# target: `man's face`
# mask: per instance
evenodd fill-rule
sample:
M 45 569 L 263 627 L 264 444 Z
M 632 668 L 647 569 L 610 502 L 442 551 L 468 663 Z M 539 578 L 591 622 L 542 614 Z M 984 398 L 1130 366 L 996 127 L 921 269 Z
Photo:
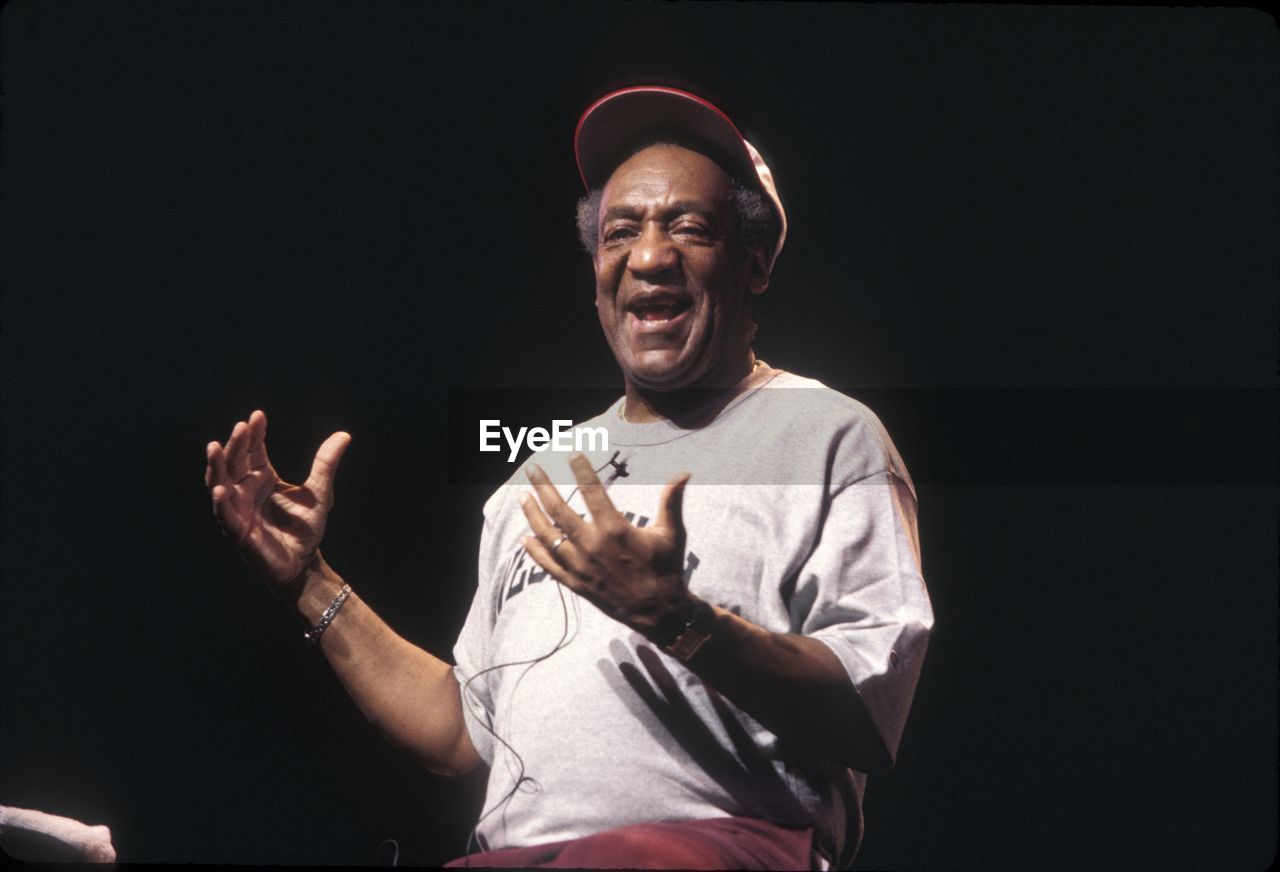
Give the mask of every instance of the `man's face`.
M 595 264 L 597 309 L 602 328 L 628 383 L 649 390 L 670 391 L 688 387 L 719 387 L 734 382 L 748 362 L 752 327 L 748 295 L 763 290 L 763 255 L 747 253 L 738 241 L 729 178 L 715 162 L 701 154 L 679 146 L 658 143 L 639 151 L 616 169 L 603 189 Z

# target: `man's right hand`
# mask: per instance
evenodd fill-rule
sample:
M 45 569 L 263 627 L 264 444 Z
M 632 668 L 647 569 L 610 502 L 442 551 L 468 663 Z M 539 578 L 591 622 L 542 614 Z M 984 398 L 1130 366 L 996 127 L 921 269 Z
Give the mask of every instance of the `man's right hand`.
M 269 461 L 265 446 L 267 415 L 259 409 L 234 426 L 225 448 L 216 441 L 208 443 L 205 483 L 210 488 L 214 514 L 247 563 L 269 582 L 282 588 L 298 578 L 316 554 L 333 500 L 333 480 L 339 462 L 352 437 L 341 430 L 328 437 L 317 452 L 308 478 L 301 486 L 282 481 Z

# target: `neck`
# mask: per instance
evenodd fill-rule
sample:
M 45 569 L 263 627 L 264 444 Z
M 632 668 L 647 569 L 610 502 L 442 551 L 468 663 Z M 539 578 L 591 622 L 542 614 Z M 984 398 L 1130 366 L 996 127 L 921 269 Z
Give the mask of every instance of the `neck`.
M 760 364 L 751 351 L 746 360 L 728 371 L 725 376 L 708 386 L 690 387 L 668 392 L 649 390 L 627 381 L 625 393 L 625 402 L 621 412 L 624 420 L 633 423 L 645 423 L 664 419 L 681 420 L 702 409 L 712 418 L 735 396 L 750 385 L 752 375 L 757 372 Z

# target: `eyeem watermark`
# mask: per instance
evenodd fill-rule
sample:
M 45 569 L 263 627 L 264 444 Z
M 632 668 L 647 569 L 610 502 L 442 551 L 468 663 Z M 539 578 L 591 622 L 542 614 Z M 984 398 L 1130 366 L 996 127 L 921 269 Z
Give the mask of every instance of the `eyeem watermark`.
M 499 441 L 504 440 L 510 449 L 508 462 L 513 463 L 520 452 L 522 442 L 535 452 L 547 450 L 562 452 L 608 451 L 608 433 L 607 428 L 573 427 L 571 419 L 553 419 L 551 431 L 540 427 L 528 428 L 522 426 L 514 434 L 510 428 L 501 426 L 501 421 L 497 419 L 480 419 L 480 452 L 497 452 L 503 449 Z

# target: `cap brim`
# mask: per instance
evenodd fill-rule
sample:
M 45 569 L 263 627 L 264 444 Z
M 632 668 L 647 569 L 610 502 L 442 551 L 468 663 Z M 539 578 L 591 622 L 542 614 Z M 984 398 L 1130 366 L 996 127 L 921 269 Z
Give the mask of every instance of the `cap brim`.
M 627 155 L 627 151 L 640 137 L 664 130 L 682 133 L 712 148 L 728 165 L 733 174 L 750 180 L 756 177 L 754 165 L 741 134 L 729 118 L 714 105 L 690 93 L 670 88 L 648 86 L 623 89 L 606 95 L 591 105 L 580 118 L 574 137 L 575 156 L 584 186 L 589 190 L 603 186 L 614 169 Z

